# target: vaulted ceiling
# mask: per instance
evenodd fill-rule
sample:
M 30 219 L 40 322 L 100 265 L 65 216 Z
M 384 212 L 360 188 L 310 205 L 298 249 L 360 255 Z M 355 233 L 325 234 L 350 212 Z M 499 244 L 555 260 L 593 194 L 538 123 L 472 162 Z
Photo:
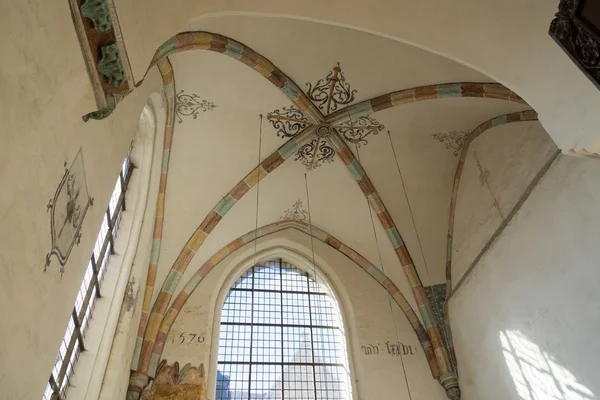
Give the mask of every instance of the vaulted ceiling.
M 278 119 L 272 113 L 283 113 L 293 105 L 281 90 L 247 66 L 231 57 L 208 51 L 186 51 L 171 56 L 180 103 L 176 120 L 165 215 L 164 237 L 158 281 L 166 274 L 191 234 L 219 201 L 258 164 L 258 137 L 262 162 L 289 139 L 270 122 Z M 424 285 L 444 283 L 448 213 L 459 148 L 466 133 L 491 118 L 530 108 L 526 104 L 491 98 L 458 98 L 454 97 L 416 102 L 386 109 L 370 115 L 379 126 L 361 141 L 345 140 L 360 161 L 388 209 L 411 253 Z M 367 33 L 305 21 L 262 17 L 228 16 L 201 20 L 189 28 L 222 34 L 241 42 L 267 58 L 308 94 L 325 101 L 313 101 L 323 114 L 327 114 L 328 87 L 320 94 L 316 90 L 335 74 L 345 80 L 337 99 L 342 99 L 337 109 L 392 92 L 423 86 L 460 82 L 494 82 L 485 76 L 469 68 L 426 51 Z M 319 166 L 310 170 L 294 155 L 259 183 L 258 226 L 278 221 L 298 199 L 308 211 L 305 174 L 308 182 L 312 222 L 337 237 L 372 261 L 378 260 L 378 249 L 373 232 L 373 225 L 365 197 L 342 161 L 335 155 L 328 161 L 319 163 L 320 153 L 314 158 Z M 200 264 L 228 242 L 254 228 L 257 209 L 255 187 L 236 204 L 202 245 L 192 262 Z M 384 263 L 399 282 L 406 283 L 393 248 L 376 217 L 374 222 Z M 336 107 L 335 101 L 330 101 L 329 108 Z M 314 154 L 309 151 L 308 164 Z

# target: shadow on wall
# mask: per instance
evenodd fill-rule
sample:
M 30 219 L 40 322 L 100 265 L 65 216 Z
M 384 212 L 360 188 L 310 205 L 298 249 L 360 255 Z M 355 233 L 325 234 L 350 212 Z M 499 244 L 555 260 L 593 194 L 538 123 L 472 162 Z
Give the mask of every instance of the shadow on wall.
M 536 344 L 532 342 L 520 332 L 515 330 L 500 331 L 500 339 L 506 363 L 514 383 L 518 398 L 524 400 L 589 400 L 596 399 L 595 395 L 586 387 L 578 382 L 574 375 L 559 363 L 555 358 L 544 351 Z

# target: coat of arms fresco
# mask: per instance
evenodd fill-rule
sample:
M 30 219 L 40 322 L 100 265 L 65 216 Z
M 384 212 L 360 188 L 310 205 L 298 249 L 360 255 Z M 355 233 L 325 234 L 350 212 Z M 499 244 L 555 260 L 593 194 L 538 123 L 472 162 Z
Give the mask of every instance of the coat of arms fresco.
M 93 200 L 88 193 L 81 148 L 75 158 L 69 169 L 65 161 L 65 172 L 53 198 L 49 201 L 47 208 L 51 215 L 51 235 L 52 247 L 46 258 L 44 273 L 50 265 L 52 256 L 55 255 L 60 265 L 61 278 L 64 271 L 64 267 L 74 246 L 79 244 L 81 236 L 81 227 L 86 214 L 89 207 L 93 205 Z

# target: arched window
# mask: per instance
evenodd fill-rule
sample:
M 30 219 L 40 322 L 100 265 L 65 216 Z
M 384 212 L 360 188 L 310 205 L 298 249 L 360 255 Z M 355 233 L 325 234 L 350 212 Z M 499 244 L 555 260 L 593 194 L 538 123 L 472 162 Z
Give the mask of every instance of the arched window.
M 122 213 L 125 209 L 126 200 L 125 195 L 133 169 L 130 157 L 131 151 L 130 147 L 117 179 L 96 240 L 95 245 L 83 277 L 67 327 L 64 337 L 60 344 L 59 351 L 42 399 L 47 400 L 56 400 L 65 399 L 74 370 L 75 365 L 81 352 L 86 350 L 86 342 L 85 337 L 97 299 L 101 297 L 101 290 L 109 259 L 114 252 L 114 242 L 117 236 Z
M 250 268 L 233 286 L 224 302 L 221 319 L 216 392 L 216 400 L 251 399 L 323 399 L 344 400 L 351 399 L 351 388 L 345 337 L 342 318 L 337 301 L 325 284 L 316 283 L 308 273 L 279 260 L 264 263 Z

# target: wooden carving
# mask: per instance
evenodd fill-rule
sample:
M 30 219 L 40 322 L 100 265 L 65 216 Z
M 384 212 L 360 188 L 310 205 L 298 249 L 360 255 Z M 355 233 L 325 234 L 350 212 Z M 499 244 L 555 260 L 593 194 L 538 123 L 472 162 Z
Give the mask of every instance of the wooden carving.
M 550 26 L 549 34 L 561 47 L 592 82 L 600 89 L 600 2 L 596 0 L 560 0 L 559 11 Z

